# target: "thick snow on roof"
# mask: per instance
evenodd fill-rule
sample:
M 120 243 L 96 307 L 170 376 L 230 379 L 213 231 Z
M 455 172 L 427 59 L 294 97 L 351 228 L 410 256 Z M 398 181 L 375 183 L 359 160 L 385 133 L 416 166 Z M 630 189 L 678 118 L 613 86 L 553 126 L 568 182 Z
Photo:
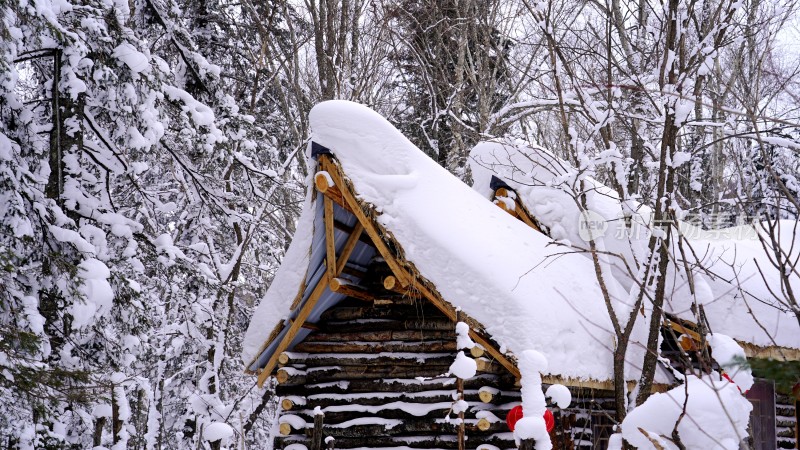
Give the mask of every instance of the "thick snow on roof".
M 800 349 L 800 329 L 796 316 L 769 291 L 781 292 L 779 274 L 770 262 L 752 226 L 708 231 L 682 222 L 680 232 L 684 235 L 684 253 L 673 244 L 673 253 L 679 261 L 686 260 L 680 267 L 670 266 L 666 310 L 689 320 L 697 320 L 690 309 L 693 301 L 703 305 L 712 331 L 730 336 L 740 341 L 763 347 L 778 346 Z M 622 203 L 614 191 L 584 174 L 579 175 L 573 166 L 545 150 L 512 143 L 484 142 L 475 147 L 471 153 L 470 160 L 475 190 L 487 198 L 493 193 L 490 184 L 492 176 L 498 177 L 516 191 L 523 205 L 541 224 L 548 228 L 553 239 L 569 241 L 575 247 L 588 248 L 585 229 L 580 233 L 581 211 L 574 197 L 582 190 L 578 180 L 584 178 L 583 190 L 587 192 L 587 209 L 593 212 L 593 220 L 603 222 L 601 227 L 607 227 L 595 241 L 599 249 L 623 256 L 607 258 L 617 282 L 626 289 L 632 289 L 634 279 L 628 269 L 636 270 L 636 262 L 645 259 L 650 233 L 651 209 L 635 202 Z M 800 253 L 800 229 L 794 221 L 781 222 L 781 246 L 796 259 Z M 685 270 L 690 267 L 695 289 L 693 295 Z M 800 292 L 800 277 L 794 276 L 792 286 L 795 292 Z M 634 226 L 628 229 L 623 216 L 629 217 Z M 759 267 L 765 271 L 763 280 Z
M 427 279 L 433 283 L 443 298 L 481 323 L 502 348 L 518 354 L 530 349 L 543 353 L 549 361 L 548 373 L 581 379 L 609 380 L 612 376 L 612 341 L 611 326 L 591 262 L 582 256 L 570 253 L 560 256 L 564 249 L 549 245 L 551 240 L 516 220 L 461 182 L 420 151 L 380 115 L 361 105 L 343 101 L 329 101 L 316 106 L 309 114 L 314 141 L 330 149 L 339 162 L 361 200 L 373 205 L 380 215 L 377 219 L 402 247 L 406 259 Z M 304 270 L 300 266 L 288 270 Z

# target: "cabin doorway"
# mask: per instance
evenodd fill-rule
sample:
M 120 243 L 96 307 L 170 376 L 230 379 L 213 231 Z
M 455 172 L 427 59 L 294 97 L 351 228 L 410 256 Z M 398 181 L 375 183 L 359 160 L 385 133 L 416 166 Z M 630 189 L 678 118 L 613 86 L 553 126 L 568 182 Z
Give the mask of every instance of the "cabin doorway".
M 749 445 L 744 447 L 754 450 L 772 450 L 777 448 L 776 435 L 775 392 L 774 382 L 770 380 L 757 379 L 751 388 L 746 394 L 746 398 L 752 403 L 753 407 L 750 417 L 750 435 L 747 440 Z

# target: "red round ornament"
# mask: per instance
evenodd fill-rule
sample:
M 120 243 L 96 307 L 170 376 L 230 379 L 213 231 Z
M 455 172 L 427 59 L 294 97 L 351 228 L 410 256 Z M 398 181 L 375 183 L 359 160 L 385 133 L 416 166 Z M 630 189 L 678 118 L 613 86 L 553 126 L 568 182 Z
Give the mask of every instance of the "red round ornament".
M 521 404 L 511 409 L 506 417 L 506 421 L 510 431 L 514 431 L 516 423 L 523 417 L 523 410 Z M 555 420 L 553 415 L 550 410 L 546 409 L 543 415 L 544 420 L 546 425 L 546 429 L 549 433 L 554 428 L 555 424 Z
M 551 432 L 555 425 L 555 421 L 554 416 L 550 410 L 546 409 L 544 414 L 543 416 L 546 426 L 546 430 L 549 432 L 547 433 Z
M 506 421 L 510 431 L 514 431 L 517 421 L 523 417 L 523 410 L 521 405 L 518 405 L 510 410 L 506 418 Z

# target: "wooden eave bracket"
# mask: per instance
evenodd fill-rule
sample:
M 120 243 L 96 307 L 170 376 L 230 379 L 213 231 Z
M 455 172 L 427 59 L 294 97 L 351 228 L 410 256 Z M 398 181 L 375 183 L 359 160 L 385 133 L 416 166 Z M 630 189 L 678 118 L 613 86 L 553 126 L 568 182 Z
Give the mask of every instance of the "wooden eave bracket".
M 536 230 L 543 233 L 542 229 L 538 223 L 522 204 L 517 193 L 506 188 L 498 188 L 493 195 L 493 200 L 496 205 L 508 213 L 517 218 Z M 505 201 L 497 199 L 501 197 L 512 199 L 511 192 L 513 192 L 513 201 L 514 205 L 513 209 L 509 208 Z
M 400 265 L 384 240 L 382 234 L 378 228 L 370 218 L 366 216 L 355 196 L 346 183 L 339 167 L 329 156 L 324 154 L 319 156 L 319 162 L 320 166 L 331 178 L 341 194 L 343 200 L 348 208 L 356 217 L 363 227 L 364 230 L 372 240 L 381 255 L 387 263 L 394 274 L 403 286 L 407 286 L 409 282 L 406 271 Z

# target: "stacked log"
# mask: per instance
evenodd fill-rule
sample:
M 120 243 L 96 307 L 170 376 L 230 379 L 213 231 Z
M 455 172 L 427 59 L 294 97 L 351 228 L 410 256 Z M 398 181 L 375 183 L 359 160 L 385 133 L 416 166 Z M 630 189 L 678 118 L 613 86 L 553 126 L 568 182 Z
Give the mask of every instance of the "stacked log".
M 792 396 L 776 392 L 776 399 L 775 403 L 776 409 L 776 432 L 777 448 L 788 449 L 798 448 L 798 421 L 797 402 Z

